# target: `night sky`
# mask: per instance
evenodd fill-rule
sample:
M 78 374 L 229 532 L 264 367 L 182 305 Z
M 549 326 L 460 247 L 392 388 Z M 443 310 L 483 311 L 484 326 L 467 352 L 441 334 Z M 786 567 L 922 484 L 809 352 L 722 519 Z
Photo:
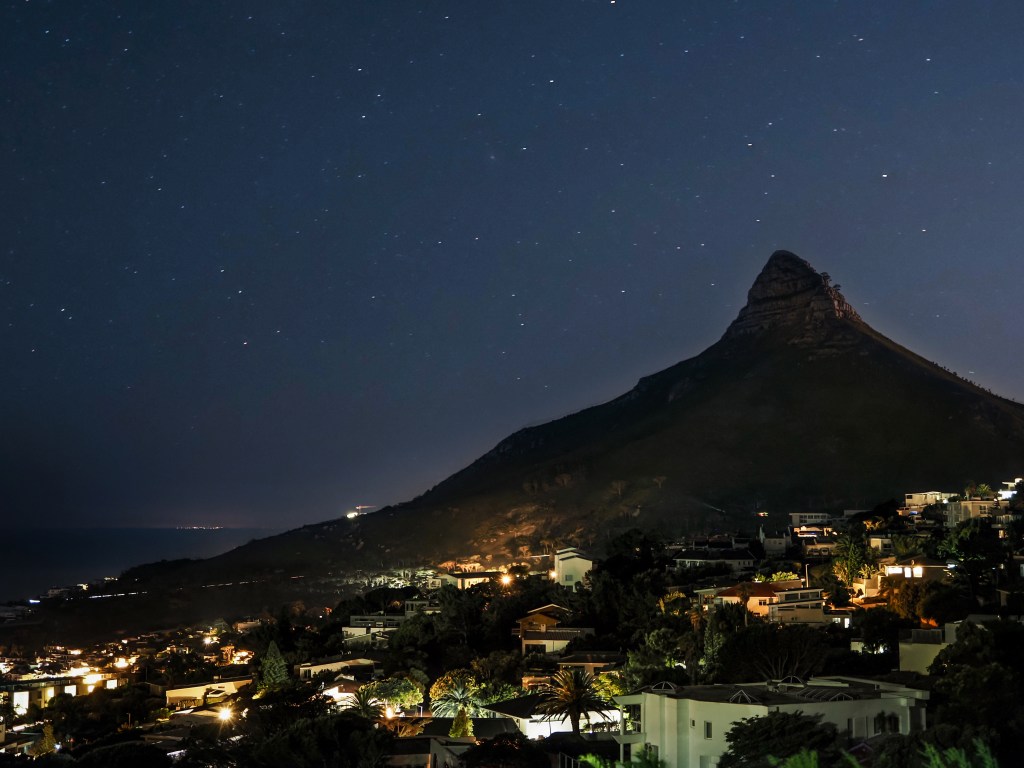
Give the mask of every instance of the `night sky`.
M 136 2 L 4 2 L 0 27 L 0 355 L 0 505 L 7 525 L 234 525 L 292 527 L 411 498 L 475 459 L 512 431 L 615 397 L 645 375 L 700 352 L 720 337 L 773 249 L 790 249 L 833 277 L 865 321 L 895 340 L 1001 394 L 1024 400 L 1024 258 L 1024 3 L 503 1 L 499 2 Z

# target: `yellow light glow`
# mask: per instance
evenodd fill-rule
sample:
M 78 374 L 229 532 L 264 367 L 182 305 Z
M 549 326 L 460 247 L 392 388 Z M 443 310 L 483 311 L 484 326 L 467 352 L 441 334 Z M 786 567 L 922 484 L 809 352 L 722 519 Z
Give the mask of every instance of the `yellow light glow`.
M 558 576 L 557 571 L 553 570 L 549 572 L 549 577 L 553 580 L 557 580 Z
M 508 585 L 512 582 L 512 578 L 509 574 L 504 574 L 500 579 L 501 583 L 504 585 Z
M 218 719 L 223 722 L 231 719 L 233 715 L 232 710 L 226 707 L 218 710 Z

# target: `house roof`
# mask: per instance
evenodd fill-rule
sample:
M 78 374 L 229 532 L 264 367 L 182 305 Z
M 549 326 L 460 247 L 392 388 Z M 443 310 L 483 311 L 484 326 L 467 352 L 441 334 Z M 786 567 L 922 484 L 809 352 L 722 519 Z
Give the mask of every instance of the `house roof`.
M 487 705 L 484 709 L 514 718 L 527 719 L 540 714 L 537 710 L 544 698 L 541 694 L 527 694 L 527 695 Z M 613 705 L 607 709 L 616 709 Z M 476 722 L 474 719 L 474 728 Z
M 535 712 L 537 707 L 544 698 L 538 694 L 530 694 L 493 703 L 485 706 L 484 709 L 498 713 L 510 717 L 524 719 L 530 718 Z
M 526 623 L 556 625 L 559 624 L 561 620 L 546 613 L 532 613 L 516 620 L 517 623 L 522 624 Z
M 550 603 L 543 606 L 529 610 L 526 615 L 531 616 L 535 614 L 565 614 L 569 613 L 568 608 L 552 603 Z
M 509 718 L 490 718 L 471 718 L 474 737 L 478 739 L 490 739 L 503 733 L 511 733 L 519 730 Z M 454 718 L 445 718 L 433 717 L 424 727 L 420 735 L 434 737 L 448 737 L 451 730 Z
M 545 631 L 527 630 L 520 633 L 520 637 L 525 640 L 570 640 L 585 635 L 594 633 L 594 628 L 571 628 L 567 627 L 550 629 Z
M 585 652 L 576 652 L 565 655 L 558 662 L 559 666 L 584 665 L 594 664 L 597 665 L 610 665 L 620 663 L 624 661 L 624 655 L 618 652 L 610 651 L 589 651 Z
M 699 560 L 713 561 L 720 560 L 750 560 L 754 559 L 752 553 L 745 549 L 713 549 L 709 550 L 685 550 L 678 553 L 675 557 L 676 559 Z
M 744 590 L 748 596 L 752 598 L 761 597 L 774 597 L 778 591 L 773 585 L 767 582 L 748 582 L 725 588 L 720 591 L 717 596 L 722 597 L 738 597 L 742 599 Z
M 339 694 L 346 693 L 355 693 L 365 684 L 351 679 L 341 675 L 335 677 L 333 683 L 327 689 L 337 689 Z
M 780 682 L 734 685 L 677 686 L 669 683 L 660 683 L 640 689 L 637 693 L 650 693 L 668 696 L 672 698 L 725 703 L 752 703 L 767 706 L 772 705 L 822 703 L 845 700 L 878 698 L 892 691 L 869 680 L 844 678 L 840 681 L 829 678 L 810 679 L 806 684 L 795 679 L 791 682 Z

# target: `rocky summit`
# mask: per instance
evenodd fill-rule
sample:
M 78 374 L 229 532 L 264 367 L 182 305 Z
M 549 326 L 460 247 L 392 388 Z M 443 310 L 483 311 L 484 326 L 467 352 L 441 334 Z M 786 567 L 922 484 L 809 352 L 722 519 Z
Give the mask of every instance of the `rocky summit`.
M 437 562 L 474 552 L 496 560 L 531 556 L 564 541 L 595 546 L 626 526 L 660 527 L 674 534 L 723 526 L 753 528 L 756 513 L 767 512 L 778 525 L 789 511 L 867 508 L 910 491 L 961 488 L 971 480 L 995 483 L 1019 473 L 1024 462 L 1024 407 L 973 385 L 878 333 L 860 318 L 830 279 L 790 252 L 774 253 L 752 285 L 747 303 L 719 341 L 700 354 L 639 381 L 635 388 L 610 402 L 511 435 L 472 464 L 410 502 L 363 517 L 315 525 L 255 543 L 209 563 L 207 567 L 245 563 L 246 567 L 346 569 L 362 564 Z
M 792 341 L 805 344 L 813 344 L 835 320 L 862 322 L 859 316 L 840 293 L 838 285 L 832 285 L 828 275 L 816 272 L 806 261 L 787 251 L 777 251 L 771 257 L 749 291 L 747 303 L 727 330 L 724 338 L 729 339 L 779 329 L 789 329 L 793 334 Z

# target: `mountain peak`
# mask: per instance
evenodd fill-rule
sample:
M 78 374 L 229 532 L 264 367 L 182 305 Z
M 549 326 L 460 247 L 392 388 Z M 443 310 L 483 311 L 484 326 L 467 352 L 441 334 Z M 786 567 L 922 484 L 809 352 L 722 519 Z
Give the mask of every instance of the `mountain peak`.
M 793 335 L 794 340 L 811 335 L 838 320 L 861 322 L 860 318 L 839 291 L 839 285 L 832 285 L 828 273 L 818 273 L 808 262 L 790 252 L 781 250 L 772 254 L 748 293 L 747 303 L 722 337 L 728 339 L 783 328 L 803 333 Z

